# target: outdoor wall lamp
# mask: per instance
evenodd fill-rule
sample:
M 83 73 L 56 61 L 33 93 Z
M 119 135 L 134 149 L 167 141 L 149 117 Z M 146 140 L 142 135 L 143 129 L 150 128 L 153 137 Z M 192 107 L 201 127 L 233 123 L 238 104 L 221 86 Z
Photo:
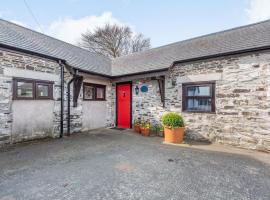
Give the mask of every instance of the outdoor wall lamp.
M 135 90 L 136 95 L 140 94 L 139 93 L 139 89 L 138 85 L 136 85 Z

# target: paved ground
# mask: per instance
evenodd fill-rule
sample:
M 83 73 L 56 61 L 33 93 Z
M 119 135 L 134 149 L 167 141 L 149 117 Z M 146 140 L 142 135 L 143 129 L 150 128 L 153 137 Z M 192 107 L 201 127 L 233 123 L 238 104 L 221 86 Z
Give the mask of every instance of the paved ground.
M 264 199 L 270 200 L 270 166 L 264 163 L 246 156 L 195 149 L 161 144 L 161 138 L 147 138 L 133 134 L 128 131 L 106 130 L 101 130 L 86 134 L 81 134 L 67 138 L 18 145 L 8 149 L 0 150 L 0 199 L 36 199 L 40 200 L 45 199 L 96 199 L 187 199 L 249 199 L 253 200 Z

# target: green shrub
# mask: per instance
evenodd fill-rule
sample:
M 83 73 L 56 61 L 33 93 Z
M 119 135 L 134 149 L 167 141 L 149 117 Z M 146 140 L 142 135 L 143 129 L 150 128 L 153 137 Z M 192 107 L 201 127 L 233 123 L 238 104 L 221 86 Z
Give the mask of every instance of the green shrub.
M 146 128 L 151 129 L 152 127 L 151 123 L 149 122 L 143 122 L 142 124 L 141 122 L 141 127 L 144 128 Z
M 162 118 L 162 123 L 164 127 L 172 129 L 175 128 L 184 127 L 184 122 L 182 116 L 178 114 L 173 112 L 169 112 L 169 113 L 164 114 Z
M 164 131 L 164 127 L 165 126 L 161 125 L 160 124 L 159 131 Z
M 141 120 L 140 123 L 140 127 L 143 127 L 146 122 L 143 120 Z
M 134 125 L 140 125 L 140 120 L 139 119 L 135 119 L 134 121 Z

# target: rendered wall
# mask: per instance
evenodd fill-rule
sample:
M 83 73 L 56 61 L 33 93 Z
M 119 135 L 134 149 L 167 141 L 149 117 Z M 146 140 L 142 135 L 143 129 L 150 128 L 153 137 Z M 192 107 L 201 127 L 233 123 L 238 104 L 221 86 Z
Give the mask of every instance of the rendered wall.
M 39 57 L 2 49 L 0 49 L 0 144 L 16 142 L 24 140 L 50 136 L 54 137 L 59 135 L 60 125 L 60 67 L 56 62 Z M 13 100 L 13 94 L 12 90 L 14 77 L 52 81 L 54 82 L 54 89 L 53 100 L 33 100 L 28 101 L 22 100 Z
M 111 89 L 111 84 L 109 80 L 93 77 L 85 76 L 84 81 L 84 82 L 97 84 L 106 85 L 106 100 L 104 101 L 91 101 L 83 100 L 83 89 L 81 89 L 80 96 L 80 100 L 82 108 L 82 129 L 83 131 L 88 130 L 107 127 L 106 126 L 108 125 L 107 122 L 111 116 L 109 108 L 109 106 L 111 99 L 110 93 Z
M 54 124 L 54 101 L 52 100 L 37 101 L 27 100 L 16 100 L 18 101 L 13 101 L 12 106 L 13 119 L 12 128 L 12 132 L 11 137 L 13 142 L 38 138 L 48 137 L 52 137 L 53 130 Z

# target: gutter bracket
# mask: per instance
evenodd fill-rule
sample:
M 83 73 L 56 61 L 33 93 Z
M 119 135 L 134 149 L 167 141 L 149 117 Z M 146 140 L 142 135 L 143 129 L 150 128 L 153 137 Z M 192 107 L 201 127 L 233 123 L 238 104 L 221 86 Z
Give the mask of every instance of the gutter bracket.
M 67 99 L 68 103 L 67 110 L 68 108 L 67 115 L 67 136 L 70 136 L 70 127 L 71 123 L 70 112 L 70 98 L 71 100 L 70 93 L 70 87 L 72 83 L 73 82 L 74 82 L 73 87 L 73 107 L 75 107 L 77 106 L 77 102 L 80 91 L 81 85 L 82 85 L 83 77 L 78 75 L 77 76 L 77 71 L 74 72 L 76 73 L 72 73 L 73 75 L 72 79 L 70 79 L 67 85 Z

